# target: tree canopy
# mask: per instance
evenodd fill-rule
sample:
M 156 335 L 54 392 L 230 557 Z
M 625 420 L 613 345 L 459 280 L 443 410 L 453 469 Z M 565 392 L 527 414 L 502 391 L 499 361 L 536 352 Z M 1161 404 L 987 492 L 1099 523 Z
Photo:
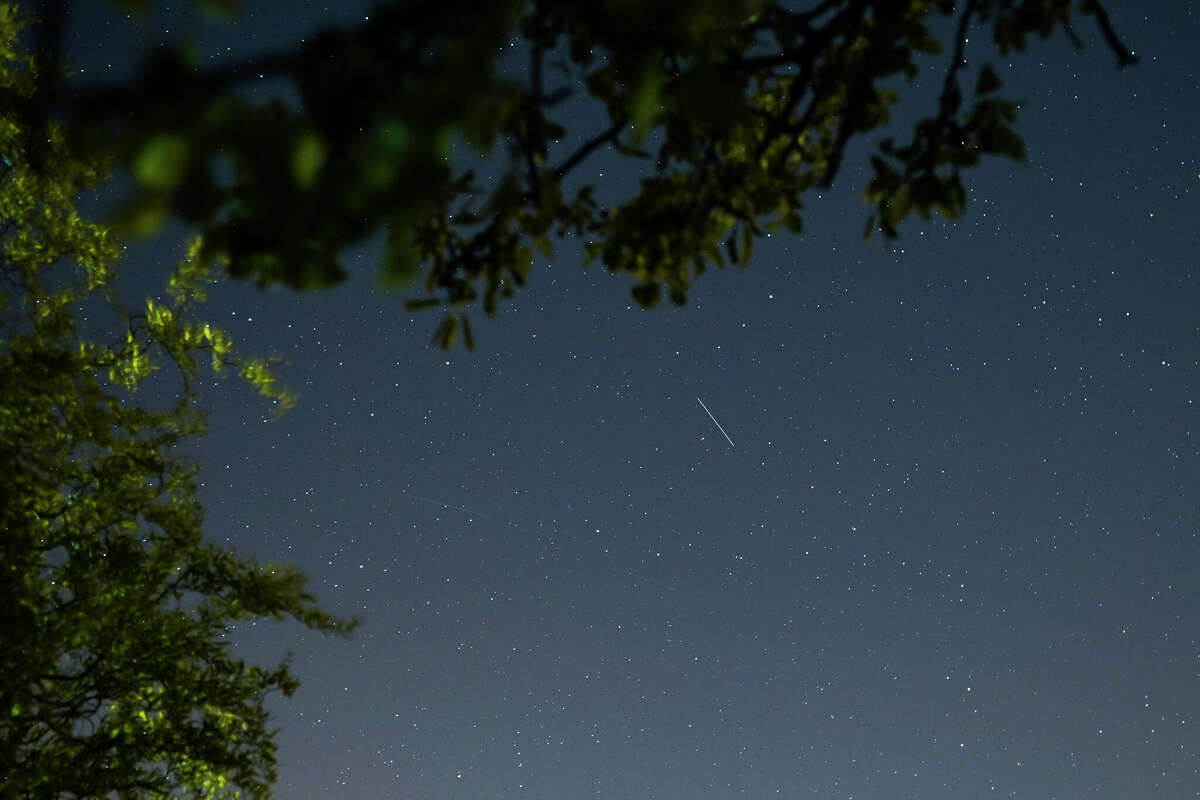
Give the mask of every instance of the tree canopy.
M 226 260 L 232 275 L 266 284 L 318 289 L 345 278 L 340 252 L 382 227 L 387 233 L 381 273 L 390 282 L 408 284 L 424 271 L 424 294 L 408 304 L 449 308 L 437 337 L 446 346 L 470 330 L 460 311 L 477 303 L 489 314 L 527 280 L 537 252 L 550 259 L 557 238 L 570 235 L 585 243 L 586 259 L 632 277 L 636 301 L 651 307 L 664 295 L 683 304 L 693 278 L 713 266 L 748 263 L 755 238 L 778 227 L 800 231 L 804 193 L 833 183 L 852 139 L 884 127 L 926 58 L 944 63 L 935 103 L 906 135 L 877 140 L 863 197 L 874 208 L 867 227 L 891 237 L 909 214 L 958 216 L 967 201 L 961 173 L 991 154 L 1022 159 L 1026 146 L 1014 127 L 1017 105 L 1002 96 L 1001 68 L 968 61 L 967 43 L 990 36 L 1002 56 L 1025 50 L 1029 40 L 1061 31 L 1079 47 L 1078 18 L 1090 17 L 1122 67 L 1135 61 L 1097 0 L 827 0 L 799 4 L 762 0 L 497 0 L 408 0 L 382 3 L 357 28 L 325 29 L 292 49 L 201 67 L 180 48 L 150 52 L 138 78 L 126 84 L 77 86 L 56 74 L 66 3 L 53 4 L 42 28 L 42 102 L 0 97 L 10 111 L 32 121 L 61 120 L 76 137 L 115 157 L 136 177 L 137 189 L 115 221 L 125 233 L 152 233 L 173 215 L 203 231 L 206 257 Z M 571 177 L 577 167 L 604 147 L 645 163 L 645 176 L 630 199 L 606 208 L 597 203 L 594 187 Z M 507 168 L 485 180 L 449 156 L 456 144 L 508 154 Z M 289 81 L 299 102 L 250 102 L 237 89 L 262 75 Z M 564 110 L 585 98 L 599 106 L 608 122 L 599 130 L 570 130 L 578 115 Z M 504 74 L 497 57 L 504 43 L 519 37 L 529 57 L 522 75 Z M 207 2 L 205 6 L 232 9 L 237 3 Z
M 290 617 L 324 632 L 346 632 L 353 624 L 320 611 L 294 568 L 260 564 L 206 539 L 193 466 L 178 454 L 180 445 L 205 427 L 192 388 L 200 356 L 217 371 L 236 370 L 276 404 L 288 404 L 265 360 L 239 357 L 225 333 L 195 317 L 213 273 L 196 241 L 169 280 L 166 301 L 148 301 L 139 313 L 119 313 L 112 291 L 119 246 L 109 229 L 80 218 L 75 197 L 105 177 L 104 165 L 76 156 L 53 126 L 49 142 L 6 117 L 0 120 L 0 782 L 0 796 L 30 798 L 203 796 L 267 796 L 275 774 L 275 745 L 264 700 L 273 690 L 290 694 L 298 685 L 286 661 L 267 667 L 247 663 L 232 651 L 227 634 L 241 621 Z M 0 87 L 12 96 L 29 98 L 35 89 L 33 64 L 17 45 L 22 21 L 14 6 L 0 3 Z M 119 322 L 110 335 L 89 333 L 108 310 Z

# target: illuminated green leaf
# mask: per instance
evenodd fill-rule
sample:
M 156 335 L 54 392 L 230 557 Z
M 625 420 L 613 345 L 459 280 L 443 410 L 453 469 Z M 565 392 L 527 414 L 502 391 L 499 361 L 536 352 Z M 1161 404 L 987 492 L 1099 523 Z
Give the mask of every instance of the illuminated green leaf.
M 29 454 L 0 470 L 3 503 L 5 633 L 20 644 L 4 650 L 4 689 L 10 700 L 2 793 L 6 797 L 203 797 L 268 796 L 275 773 L 275 745 L 266 696 L 294 691 L 296 683 L 286 663 L 259 665 L 232 654 L 225 638 L 231 620 L 292 618 L 319 630 L 338 633 L 353 625 L 317 609 L 298 572 L 264 583 L 255 562 L 206 537 L 195 468 L 181 456 L 205 428 L 196 397 L 199 355 L 212 356 L 214 371 L 230 363 L 279 409 L 293 402 L 266 359 L 244 358 L 223 331 L 195 315 L 218 266 L 197 237 L 160 294 L 132 314 L 114 300 L 119 251 L 112 231 L 81 218 L 74 201 L 104 178 L 103 164 L 74 150 L 69 137 L 55 136 L 37 159 L 11 139 L 0 143 L 3 153 L 0 246 L 13 279 L 0 288 L 0 305 L 6 304 L 0 360 L 3 394 L 0 411 L 0 450 L 11 451 L 15 441 Z M 145 233 L 161 226 L 174 182 L 187 167 L 187 145 L 177 138 L 153 136 L 133 161 L 139 188 L 117 217 L 128 230 Z M 17 102 L 30 102 L 27 59 L 0 59 L 0 82 Z M 0 48 L 16 48 L 21 38 L 9 5 L 0 2 Z M 0 119 L 0 136 L 21 136 Z M 141 391 L 152 374 L 160 377 L 151 392 Z M 54 268 L 70 260 L 80 264 L 79 270 Z
M 169 218 L 170 210 L 167 198 L 161 194 L 148 192 L 138 192 L 117 212 L 112 221 L 114 229 L 123 236 L 132 237 L 144 237 L 157 233 Z
M 182 136 L 171 134 L 160 134 L 147 141 L 133 163 L 133 175 L 144 186 L 151 189 L 164 190 L 174 188 L 181 180 L 187 168 L 190 148 L 188 141 Z
M 303 189 L 308 189 L 315 183 L 325 161 L 327 151 L 323 139 L 315 133 L 305 133 L 295 144 L 292 154 L 292 171 L 297 185 Z
M 411 284 L 420 274 L 420 256 L 407 231 L 393 233 L 389 231 L 385 245 L 385 250 L 382 265 L 382 275 L 385 286 L 399 286 Z
M 632 125 L 632 139 L 635 144 L 639 143 L 652 127 L 659 111 L 661 101 L 662 73 L 656 66 L 649 66 L 643 72 L 631 97 L 630 114 Z

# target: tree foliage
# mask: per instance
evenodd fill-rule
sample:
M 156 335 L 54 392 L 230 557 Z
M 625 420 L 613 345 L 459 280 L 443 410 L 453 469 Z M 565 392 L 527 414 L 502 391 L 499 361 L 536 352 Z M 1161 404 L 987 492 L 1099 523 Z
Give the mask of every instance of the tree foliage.
M 269 668 L 248 663 L 233 654 L 226 634 L 241 621 L 290 617 L 324 632 L 343 632 L 352 625 L 319 610 L 296 569 L 256 563 L 205 539 L 193 467 L 177 453 L 181 444 L 204 429 L 191 387 L 201 356 L 219 372 L 231 366 L 277 404 L 288 403 L 264 361 L 239 357 L 224 332 L 193 317 L 213 277 L 195 242 L 170 279 L 166 301 L 147 301 L 143 311 L 126 316 L 113 340 L 88 333 L 102 314 L 115 310 L 112 286 L 119 247 L 108 228 L 81 219 L 74 206 L 78 195 L 105 177 L 104 165 L 74 156 L 55 127 L 47 141 L 7 117 L 0 120 L 0 522 L 0 796 L 29 798 L 64 798 L 268 795 L 275 772 L 275 749 L 264 700 L 272 690 L 290 694 L 298 685 L 286 661 Z M 0 4 L 0 87 L 11 95 L 30 99 L 36 89 L 32 62 L 16 45 L 22 21 L 12 4 Z M 179 390 L 163 402 L 162 382 L 148 393 L 145 384 L 161 366 Z
M 638 303 L 684 302 L 693 278 L 712 266 L 747 263 L 755 239 L 773 229 L 801 230 L 804 193 L 832 184 L 851 140 L 884 127 L 924 58 L 941 59 L 945 66 L 936 103 L 907 136 L 877 141 L 864 198 L 875 209 L 867 228 L 892 237 L 909 214 L 959 216 L 967 200 L 961 173 L 989 154 L 1023 158 L 1026 145 L 1015 129 L 1016 104 L 1000 95 L 1001 77 L 995 64 L 966 62 L 966 41 L 989 34 L 1002 55 L 1025 50 L 1029 38 L 1063 31 L 1077 46 L 1076 20 L 1091 16 L 1122 66 L 1133 62 L 1098 0 L 817 0 L 801 4 L 764 0 L 495 0 L 411 0 L 381 3 L 357 29 L 326 29 L 292 50 L 201 68 L 180 49 L 153 52 L 135 83 L 85 88 L 48 86 L 46 104 L 78 135 L 115 154 L 137 179 L 138 189 L 117 220 L 125 231 L 148 234 L 173 214 L 204 230 L 207 255 L 224 257 L 237 277 L 304 288 L 326 287 L 345 277 L 338 253 L 383 226 L 388 231 L 381 272 L 391 282 L 407 283 L 424 270 L 425 293 L 409 307 L 447 306 L 451 311 L 479 303 L 489 315 L 528 278 L 536 253 L 549 260 L 559 237 L 571 235 L 586 243 L 586 259 L 632 277 Z M 645 177 L 628 201 L 601 208 L 592 186 L 568 176 L 602 147 L 646 162 Z M 508 152 L 508 169 L 484 180 L 449 157 L 455 143 L 467 143 L 479 153 Z M 262 76 L 291 81 L 300 103 L 250 103 L 235 90 Z M 605 110 L 602 130 L 570 131 L 576 101 L 585 96 Z M 523 76 L 502 75 L 497 54 L 519 36 L 530 58 Z M 467 317 L 448 315 L 437 339 L 451 344 Z M 54 55 L 58 22 L 49 21 L 43 51 Z

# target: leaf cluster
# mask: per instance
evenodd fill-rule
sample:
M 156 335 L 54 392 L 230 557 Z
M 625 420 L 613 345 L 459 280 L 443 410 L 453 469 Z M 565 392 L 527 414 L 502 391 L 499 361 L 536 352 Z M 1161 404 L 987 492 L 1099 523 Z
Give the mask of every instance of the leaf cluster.
M 357 29 L 329 29 L 294 49 L 208 69 L 190 62 L 180 50 L 153 53 L 136 83 L 66 91 L 60 114 L 73 132 L 129 166 L 140 188 L 117 220 L 125 231 L 149 234 L 173 214 L 203 229 L 207 255 L 225 259 L 232 274 L 266 284 L 320 289 L 344 278 L 341 250 L 382 227 L 388 232 L 381 273 L 390 284 L 407 284 L 423 271 L 425 293 L 408 307 L 444 306 L 448 312 L 434 337 L 442 346 L 473 339 L 464 309 L 478 303 L 489 316 L 528 279 L 535 258 L 551 259 L 564 236 L 586 243 L 586 259 L 632 277 L 638 303 L 684 302 L 693 278 L 711 266 L 748 263 L 754 240 L 778 227 L 800 231 L 803 194 L 832 184 L 851 140 L 887 126 L 904 84 L 918 77 L 922 59 L 944 58 L 943 84 L 934 109 L 919 119 L 906 142 L 884 137 L 873 154 L 865 199 L 875 210 L 867 228 L 892 237 L 909 214 L 959 216 L 966 203 L 962 172 L 988 154 L 1022 159 L 1025 146 L 1015 128 L 1016 104 L 998 95 L 1002 79 L 991 63 L 968 68 L 965 43 L 978 30 L 988 31 L 1002 53 L 1025 50 L 1029 39 L 1062 30 L 1076 44 L 1075 19 L 1092 16 L 1122 66 L 1136 60 L 1120 42 L 1098 0 L 822 0 L 802 9 L 770 0 L 542 0 L 471 3 L 464 0 L 411 0 L 381 4 Z M 579 166 L 603 148 L 646 163 L 645 177 L 628 201 L 601 208 L 594 186 L 574 177 Z M 235 91 L 247 80 L 264 76 L 293 82 L 300 102 L 251 104 Z M 499 148 L 510 157 L 500 175 L 485 180 L 464 167 L 459 144 L 483 156 Z M 521 78 L 503 76 L 496 55 L 519 36 L 530 63 Z M 570 131 L 578 105 L 584 99 L 603 108 L 608 121 L 599 131 Z M 953 28 L 949 46 L 934 32 Z
M 193 466 L 178 454 L 181 444 L 204 429 L 191 387 L 201 354 L 218 370 L 232 365 L 277 404 L 287 402 L 264 361 L 239 357 L 225 333 L 193 317 L 214 272 L 201 259 L 197 241 L 172 276 L 165 301 L 150 301 L 109 340 L 95 338 L 81 315 L 116 308 L 111 289 L 120 248 L 110 230 L 78 216 L 74 200 L 106 175 L 105 164 L 74 155 L 61 135 L 45 143 L 8 117 L 0 124 L 0 473 L 0 795 L 15 797 L 268 796 L 275 772 L 274 736 L 264 702 L 270 692 L 292 693 L 297 683 L 286 662 L 267 667 L 247 663 L 231 650 L 228 633 L 244 620 L 293 618 L 322 632 L 345 632 L 353 625 L 319 610 L 295 569 L 257 563 L 206 539 Z M 0 86 L 28 94 L 37 88 L 17 45 L 22 20 L 10 4 L 0 4 Z M 162 407 L 151 407 L 142 387 L 155 370 L 170 364 L 181 378 L 176 398 Z M 40 144 L 36 163 L 28 155 Z

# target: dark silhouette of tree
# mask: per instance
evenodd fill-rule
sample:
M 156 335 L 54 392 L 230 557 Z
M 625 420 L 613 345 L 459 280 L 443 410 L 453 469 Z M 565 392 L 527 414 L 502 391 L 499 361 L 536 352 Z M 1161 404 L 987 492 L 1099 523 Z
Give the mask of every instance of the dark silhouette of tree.
M 1014 127 L 1016 106 L 1000 95 L 1000 71 L 990 63 L 968 64 L 967 42 L 990 36 L 1002 55 L 1025 50 L 1029 38 L 1061 31 L 1080 47 L 1074 23 L 1089 16 L 1122 66 L 1135 62 L 1097 0 L 816 0 L 800 4 L 759 0 L 498 0 L 409 0 L 379 4 L 357 29 L 325 30 L 295 48 L 210 67 L 197 67 L 178 49 L 151 53 L 138 80 L 128 84 L 76 88 L 52 76 L 62 23 L 48 18 L 42 49 L 49 59 L 43 104 L 21 112 L 51 114 L 130 168 L 140 188 L 117 220 L 124 231 L 149 234 L 174 214 L 204 231 L 207 255 L 225 257 L 233 276 L 303 288 L 329 286 L 345 277 L 338 253 L 382 226 L 388 234 L 381 272 L 391 282 L 408 283 L 424 270 L 427 295 L 408 304 L 450 308 L 436 337 L 444 346 L 470 331 L 458 310 L 480 301 L 489 315 L 528 278 L 536 250 L 549 259 L 557 237 L 572 235 L 585 243 L 586 259 L 632 276 L 636 301 L 653 307 L 663 294 L 682 304 L 693 278 L 712 265 L 747 264 L 756 237 L 775 228 L 800 231 L 803 194 L 834 182 L 851 139 L 883 127 L 926 56 L 945 63 L 936 103 L 905 138 L 877 142 L 864 199 L 874 210 L 867 227 L 891 237 L 909 214 L 959 216 L 967 198 L 960 173 L 991 153 L 1021 159 L 1026 146 Z M 602 147 L 645 162 L 645 178 L 627 202 L 600 208 L 590 187 L 568 177 Z M 507 171 L 487 181 L 451 169 L 450 150 L 460 140 L 486 154 L 500 147 L 510 156 Z M 234 91 L 258 76 L 286 79 L 297 88 L 300 104 L 247 102 Z M 604 109 L 608 121 L 600 130 L 573 131 L 565 102 L 585 95 Z M 513 37 L 522 39 L 530 61 L 519 80 L 497 72 L 498 51 Z
M 54 129 L 49 141 L 6 118 L 0 124 L 0 796 L 17 798 L 128 797 L 268 795 L 275 775 L 275 745 L 263 699 L 275 690 L 290 694 L 298 685 L 286 662 L 267 667 L 247 663 L 232 652 L 226 635 L 243 620 L 292 618 L 324 632 L 344 632 L 354 625 L 318 610 L 296 569 L 257 564 L 205 539 L 193 468 L 178 455 L 179 445 L 204 429 L 191 387 L 201 356 L 217 371 L 233 368 L 276 403 L 287 404 L 265 361 L 239 357 L 222 331 L 193 318 L 213 275 L 196 242 L 169 281 L 167 302 L 148 302 L 141 312 L 127 316 L 110 342 L 86 334 L 104 308 L 117 311 L 110 294 L 119 248 L 110 230 L 79 218 L 74 199 L 105 176 L 100 164 L 75 156 Z M 0 3 L 0 83 L 11 96 L 30 98 L 35 88 L 29 62 L 16 45 L 21 23 L 13 5 Z M 169 367 L 151 392 L 139 388 L 163 366 Z M 180 387 L 176 397 L 163 398 L 172 381 Z M 28 155 L 38 149 L 36 169 Z

